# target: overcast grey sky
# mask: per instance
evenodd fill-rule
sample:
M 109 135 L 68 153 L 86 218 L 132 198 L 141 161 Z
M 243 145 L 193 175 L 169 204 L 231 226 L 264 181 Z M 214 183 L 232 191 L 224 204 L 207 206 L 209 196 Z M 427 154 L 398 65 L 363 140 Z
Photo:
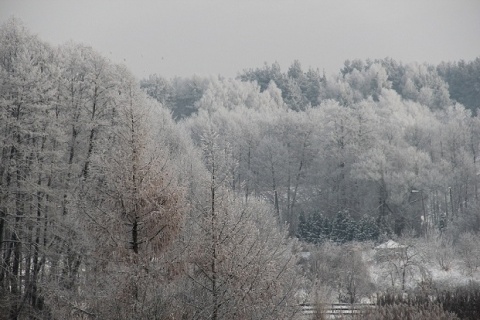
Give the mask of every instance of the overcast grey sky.
M 339 71 L 346 59 L 391 57 L 404 62 L 412 61 L 437 63 L 441 61 L 465 59 L 470 60 L 480 55 L 480 0 L 256 0 L 187 0 L 166 1 L 84 0 L 80 1 L 56 0 L 0 0 L 0 19 L 2 23 L 12 15 L 22 20 L 29 30 L 52 44 L 60 44 L 70 40 L 90 45 L 113 61 L 125 63 L 139 78 L 155 73 L 168 77 L 212 74 L 233 77 L 245 68 L 261 67 L 264 62 L 278 61 L 285 70 L 293 60 L 298 59 L 304 68 L 312 67 L 323 69 L 329 74 Z

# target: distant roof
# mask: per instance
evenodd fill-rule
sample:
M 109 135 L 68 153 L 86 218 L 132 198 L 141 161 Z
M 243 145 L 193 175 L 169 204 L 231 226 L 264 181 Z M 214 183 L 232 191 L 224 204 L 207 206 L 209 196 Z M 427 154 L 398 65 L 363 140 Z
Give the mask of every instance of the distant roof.
M 374 248 L 377 249 L 387 249 L 400 248 L 404 248 L 407 246 L 403 245 L 402 245 L 392 240 L 388 240 L 387 242 L 381 244 Z
M 309 252 L 300 252 L 301 259 L 302 258 L 307 260 L 310 259 L 311 253 Z

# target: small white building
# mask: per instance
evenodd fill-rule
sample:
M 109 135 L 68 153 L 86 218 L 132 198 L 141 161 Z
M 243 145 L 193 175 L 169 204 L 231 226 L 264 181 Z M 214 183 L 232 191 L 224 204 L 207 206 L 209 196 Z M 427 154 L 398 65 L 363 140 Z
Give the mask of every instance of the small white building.
M 390 239 L 390 240 L 379 245 L 374 248 L 375 250 L 375 257 L 378 262 L 382 262 L 397 258 L 401 258 L 401 257 L 406 255 L 407 247 L 406 245 L 403 245 L 396 242 Z

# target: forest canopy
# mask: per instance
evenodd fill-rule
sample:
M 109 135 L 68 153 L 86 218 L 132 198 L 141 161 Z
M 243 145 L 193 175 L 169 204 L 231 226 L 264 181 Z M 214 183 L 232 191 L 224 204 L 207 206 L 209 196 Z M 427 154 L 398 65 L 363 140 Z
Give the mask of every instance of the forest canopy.
M 476 115 L 479 101 L 480 58 L 470 62 L 442 63 L 438 66 L 414 63 L 407 64 L 387 58 L 367 61 L 357 60 L 347 61 L 338 74 L 329 76 L 314 69 L 303 70 L 299 61 L 294 61 L 285 73 L 277 63 L 243 71 L 234 79 L 196 77 L 168 80 L 157 75 L 141 80 L 141 87 L 150 95 L 169 108 L 180 126 L 186 127 L 195 143 L 199 144 L 201 137 L 196 133 L 213 125 L 221 134 L 223 147 L 232 149 L 237 165 L 233 170 L 232 189 L 241 190 L 246 200 L 251 194 L 260 195 L 272 203 L 281 221 L 287 223 L 291 234 L 317 243 L 320 238 L 336 239 L 336 219 L 343 220 L 341 229 L 349 229 L 349 239 L 378 239 L 412 230 L 418 235 L 425 234 L 426 230 L 444 228 L 455 216 L 460 217 L 462 228 L 478 230 L 477 216 L 478 182 L 479 121 Z M 184 97 L 185 92 L 195 93 L 200 98 Z M 455 93 L 461 87 L 465 94 Z

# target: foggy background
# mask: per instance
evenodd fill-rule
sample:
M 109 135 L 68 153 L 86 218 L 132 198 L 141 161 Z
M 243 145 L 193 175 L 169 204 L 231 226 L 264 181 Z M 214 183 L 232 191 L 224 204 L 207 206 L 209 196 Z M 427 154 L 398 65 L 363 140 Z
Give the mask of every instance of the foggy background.
M 70 40 L 90 45 L 115 62 L 123 62 L 140 78 L 155 72 L 166 77 L 217 74 L 233 77 L 245 68 L 261 67 L 264 62 L 272 63 L 277 60 L 284 69 L 296 58 L 306 67 L 325 69 L 327 75 L 340 69 L 346 59 L 358 59 L 391 57 L 402 62 L 427 62 L 435 64 L 444 61 L 475 58 L 480 52 L 480 1 L 386 1 L 382 0 L 366 1 L 323 1 L 313 0 L 291 1 L 280 0 L 232 1 L 219 0 L 173 1 L 25 1 L 2 0 L 0 4 L 0 23 L 13 15 L 22 20 L 28 28 L 50 43 L 60 44 Z

